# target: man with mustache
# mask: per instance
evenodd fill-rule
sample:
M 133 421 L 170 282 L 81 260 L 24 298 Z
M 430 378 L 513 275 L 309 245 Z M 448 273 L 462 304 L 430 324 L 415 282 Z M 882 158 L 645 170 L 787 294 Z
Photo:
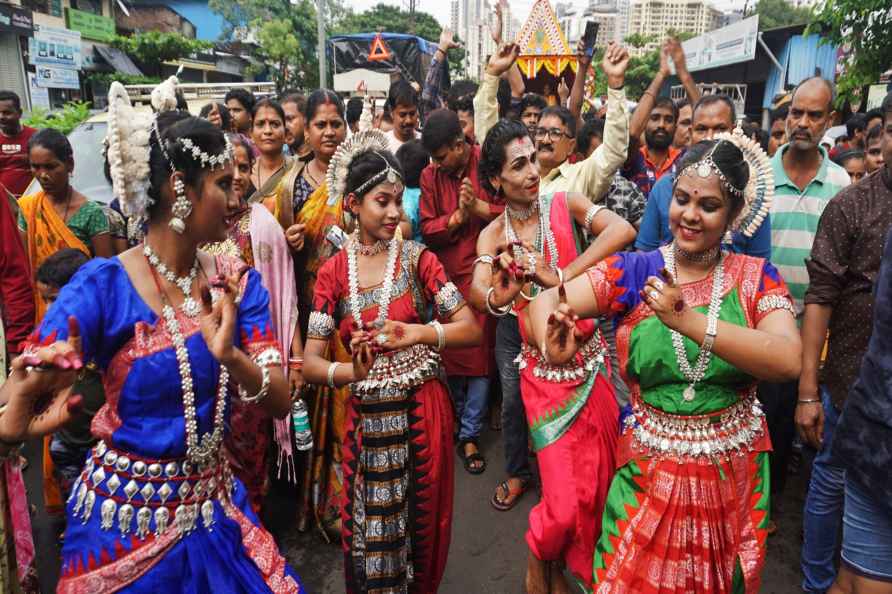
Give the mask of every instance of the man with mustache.
M 674 102 L 669 97 L 658 97 L 647 119 L 645 130 L 645 146 L 640 149 L 644 160 L 644 164 L 647 175 L 651 183 L 655 183 L 667 172 L 675 173 L 675 162 L 682 151 L 673 146 L 679 112 Z
M 635 245 L 636 249 L 643 251 L 654 250 L 672 240 L 672 235 L 669 229 L 669 210 L 672 199 L 675 176 L 674 172 L 669 172 L 654 185 L 648 197 L 647 203 Z M 713 139 L 716 134 L 732 132 L 735 124 L 736 114 L 734 104 L 726 95 L 705 95 L 694 104 L 690 140 L 691 144 Z M 766 219 L 751 238 L 738 233 L 733 234 L 729 247 L 731 251 L 757 257 L 769 258 L 771 254 L 771 237 L 770 224 Z
M 793 92 L 786 121 L 787 144 L 779 148 L 771 159 L 775 188 L 770 220 L 772 235 L 771 260 L 786 282 L 793 300 L 798 323 L 802 322 L 805 294 L 809 284 L 809 273 L 806 265 L 823 211 L 839 191 L 850 184 L 850 178 L 844 169 L 830 160 L 827 152 L 819 143 L 833 119 L 835 92 L 833 84 L 819 76 L 802 80 Z M 794 434 L 794 415 L 798 396 L 800 402 L 814 398 L 800 393 L 798 381 L 782 383 L 762 382 L 759 387 L 759 397 L 765 411 L 773 448 L 771 459 L 771 488 L 773 501 L 780 502 L 786 479 L 786 471 Z
M 418 93 L 413 86 L 403 79 L 398 79 L 390 86 L 386 105 L 393 122 L 393 128 L 385 134 L 389 144 L 390 151 L 395 154 L 403 143 L 416 138 L 420 138 L 420 134 L 417 129 L 419 121 L 418 107 L 419 99 Z
M 608 104 L 602 144 L 585 160 L 570 164 L 567 159 L 574 153 L 578 119 L 566 108 L 557 106 L 545 108 L 531 135 L 536 145 L 536 156 L 541 177 L 540 194 L 560 192 L 581 192 L 594 202 L 600 202 L 612 183 L 614 174 L 625 161 L 627 152 L 629 121 L 624 88 L 625 74 L 629 61 L 628 53 L 623 47 L 611 42 L 606 49 L 600 68 L 607 75 L 608 89 Z M 505 44 L 491 57 L 484 80 L 474 101 L 476 117 L 476 136 L 481 142 L 498 119 L 498 105 L 494 85 L 487 80 L 495 80 L 512 67 L 520 51 L 516 44 Z

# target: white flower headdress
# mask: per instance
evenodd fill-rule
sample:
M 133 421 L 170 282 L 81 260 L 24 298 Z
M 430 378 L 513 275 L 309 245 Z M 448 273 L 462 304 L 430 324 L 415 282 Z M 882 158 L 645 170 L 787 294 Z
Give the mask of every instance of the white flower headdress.
M 119 201 L 122 213 L 133 221 L 142 221 L 152 201 L 148 193 L 150 185 L 150 140 L 156 116 L 146 111 L 137 111 L 133 107 L 126 89 L 119 82 L 113 82 L 109 88 L 108 127 L 106 139 L 108 160 L 114 195 Z M 176 108 L 176 77 L 171 77 L 152 91 L 151 102 L 158 113 Z
M 697 175 L 703 178 L 715 173 L 720 179 L 720 183 L 730 192 L 742 197 L 744 203 L 739 214 L 730 227 L 731 231 L 738 232 L 747 237 L 752 237 L 769 214 L 774 194 L 774 183 L 773 170 L 769 158 L 758 142 L 746 136 L 741 128 L 737 127 L 733 132 L 716 134 L 714 140 L 731 142 L 741 150 L 743 157 L 749 168 L 749 179 L 745 188 L 738 188 L 732 185 L 711 158 L 717 144 L 713 148 L 703 159 L 685 168 L 679 175 Z
M 370 150 L 375 151 L 384 151 L 388 150 L 387 140 L 383 133 L 375 129 L 358 132 L 340 144 L 336 150 L 330 161 L 326 177 L 328 186 L 329 197 L 328 201 L 329 205 L 334 204 L 336 200 L 343 200 L 346 189 L 347 178 L 350 166 L 354 159 L 360 154 Z

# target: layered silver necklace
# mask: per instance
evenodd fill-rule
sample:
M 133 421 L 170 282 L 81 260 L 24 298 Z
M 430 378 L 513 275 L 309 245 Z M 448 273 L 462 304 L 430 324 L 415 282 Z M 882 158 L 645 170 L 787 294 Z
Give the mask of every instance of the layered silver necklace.
M 380 327 L 387 318 L 390 303 L 392 295 L 396 265 L 400 242 L 394 239 L 382 243 L 387 244 L 388 256 L 385 268 L 382 286 L 379 294 L 378 313 L 373 326 Z M 349 302 L 354 319 L 359 328 L 364 327 L 362 319 L 357 266 L 357 256 L 361 251 L 362 247 L 357 230 L 352 237 L 347 252 L 348 268 Z
M 197 302 L 192 296 L 192 287 L 198 273 L 199 267 L 199 262 L 197 257 L 188 275 L 181 277 L 177 277 L 160 259 L 151 247 L 147 243 L 144 244 L 143 253 L 149 263 L 157 272 L 162 277 L 170 283 L 178 287 L 183 294 L 184 300 L 181 309 L 188 316 L 194 318 L 200 313 L 200 308 Z
M 683 399 L 689 403 L 696 398 L 696 385 L 703 380 L 711 358 L 711 344 L 705 348 L 701 348 L 693 368 L 691 366 L 685 349 L 683 336 L 675 330 L 669 329 L 679 369 L 689 384 L 683 391 Z M 724 254 L 721 254 L 713 272 L 711 296 L 707 312 L 707 334 L 714 335 L 721 306 L 723 287 L 723 268 Z M 663 251 L 666 268 L 674 279 L 678 279 L 676 263 L 676 252 L 677 248 L 674 242 Z
M 514 211 L 507 205 L 505 209 L 504 222 L 506 242 L 509 246 L 518 242 L 519 238 L 513 227 L 511 219 L 524 221 L 529 219 L 535 212 L 539 211 L 539 222 L 534 246 L 536 250 L 541 250 L 547 261 L 550 256 L 552 263 L 557 262 L 558 256 L 555 238 L 546 209 L 542 207 L 540 196 L 526 211 L 521 211 L 525 216 L 519 216 L 518 211 Z M 523 254 L 521 246 L 513 245 L 513 253 L 514 259 L 519 261 Z M 542 288 L 533 283 L 535 292 Z
M 199 467 L 207 467 L 216 461 L 223 437 L 227 390 L 230 376 L 227 368 L 221 364 L 218 380 L 212 430 L 199 438 L 193 375 L 186 342 L 175 311 L 155 278 L 163 304 L 162 313 L 174 350 L 180 375 L 183 398 L 186 445 L 186 456 L 189 461 Z M 191 285 L 197 273 L 198 263 L 197 257 L 190 276 L 171 281 L 165 274 L 168 281 L 175 283 L 191 300 Z M 145 256 L 160 277 L 169 271 L 160 261 L 152 263 L 154 252 L 146 245 L 144 249 Z M 190 317 L 196 317 L 198 312 L 191 316 L 185 306 L 182 310 Z

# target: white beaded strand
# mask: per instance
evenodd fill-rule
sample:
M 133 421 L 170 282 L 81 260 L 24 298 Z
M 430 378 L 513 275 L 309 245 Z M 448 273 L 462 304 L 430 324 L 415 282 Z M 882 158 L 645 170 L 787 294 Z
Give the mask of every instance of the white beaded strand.
M 689 384 L 683 392 L 683 399 L 688 402 L 693 401 L 696 396 L 696 384 L 703 380 L 711 358 L 711 341 L 704 341 L 704 345 L 700 350 L 694 367 L 692 368 L 687 356 L 682 335 L 675 330 L 669 329 L 679 368 Z M 707 313 L 707 328 L 715 329 L 719 314 L 723 289 L 723 270 L 724 254 L 722 253 L 713 272 L 711 295 Z M 678 278 L 676 266 L 676 248 L 674 243 L 663 250 L 666 268 L 674 279 Z
M 393 288 L 396 265 L 400 242 L 392 238 L 388 243 L 388 258 L 385 268 L 378 313 L 373 326 L 380 327 L 387 318 Z M 357 325 L 362 329 L 363 326 L 359 296 L 359 287 L 357 267 L 357 254 L 360 250 L 358 232 L 356 232 L 347 250 L 348 269 L 349 301 L 352 313 Z
M 158 274 L 164 278 L 170 283 L 176 285 L 181 291 L 184 297 L 184 301 L 181 307 L 182 311 L 188 316 L 194 318 L 201 312 L 198 304 L 192 296 L 192 286 L 197 276 L 199 268 L 199 263 L 197 257 L 188 275 L 183 277 L 177 277 L 160 259 L 148 244 L 144 244 L 143 253 L 152 267 L 156 270 Z

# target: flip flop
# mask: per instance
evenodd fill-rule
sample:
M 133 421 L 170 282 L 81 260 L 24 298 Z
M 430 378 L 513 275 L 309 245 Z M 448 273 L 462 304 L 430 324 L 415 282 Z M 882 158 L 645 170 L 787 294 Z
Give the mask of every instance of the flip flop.
M 471 454 L 465 454 L 465 444 L 472 443 L 477 446 L 475 440 L 460 440 L 456 447 L 458 455 L 462 461 L 464 468 L 469 474 L 478 475 L 483 473 L 486 469 L 486 461 L 483 455 L 478 451 Z M 475 463 L 479 463 L 479 466 L 474 466 Z
M 491 499 L 491 504 L 497 511 L 508 511 L 514 508 L 525 493 L 529 489 L 532 482 L 531 479 L 520 479 L 520 487 L 511 488 L 509 479 L 502 482 L 498 485 Z M 507 495 L 505 499 L 499 500 L 499 494 L 503 490 Z

